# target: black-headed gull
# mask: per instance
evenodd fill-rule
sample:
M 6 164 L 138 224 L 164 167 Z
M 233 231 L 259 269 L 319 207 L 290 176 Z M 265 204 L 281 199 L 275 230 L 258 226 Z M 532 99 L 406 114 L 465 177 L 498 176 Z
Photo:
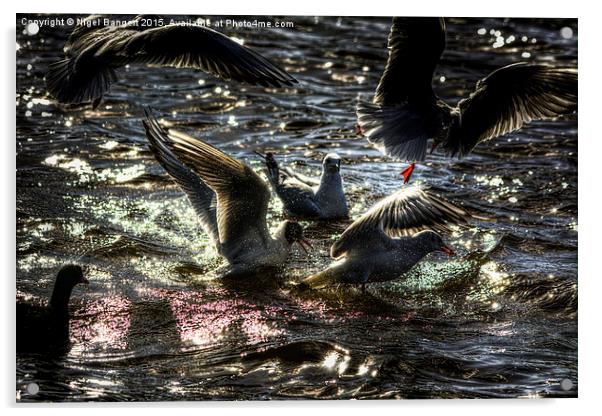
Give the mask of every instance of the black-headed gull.
M 176 131 L 165 131 L 159 124 L 155 117 L 147 109 L 144 124 L 151 149 L 159 162 L 187 195 L 197 214 L 204 230 L 209 236 L 221 256 L 227 261 L 227 266 L 219 273 L 230 276 L 248 274 L 264 268 L 276 268 L 282 266 L 288 258 L 292 243 L 299 243 L 304 249 L 311 244 L 304 238 L 302 227 L 296 222 L 284 221 L 272 236 L 269 231 L 266 218 L 270 196 L 269 186 L 251 168 L 207 143 Z
M 477 82 L 475 90 L 466 98 L 460 100 L 454 108 L 438 97 L 433 90 L 432 78 L 446 43 L 445 23 L 443 18 L 429 17 L 394 17 L 388 40 L 389 58 L 371 103 L 360 102 L 357 109 L 359 132 L 384 154 L 409 162 L 425 160 L 428 140 L 433 139 L 432 150 L 439 147 L 452 157 L 466 155 L 478 144 L 521 128 L 525 124 L 533 120 L 552 118 L 575 111 L 577 107 L 577 70 L 573 68 L 559 68 L 542 64 L 516 63 L 499 68 Z M 412 172 L 413 164 L 402 173 L 407 182 Z
M 396 279 L 409 270 L 429 253 L 438 250 L 453 256 L 453 250 L 446 245 L 439 233 L 447 230 L 449 223 L 463 224 L 471 216 L 466 211 L 446 200 L 427 191 L 414 187 L 404 188 L 381 200 L 348 227 L 341 236 L 331 247 L 330 255 L 335 261 L 326 269 L 305 279 L 301 285 L 313 288 L 319 288 L 338 283 L 365 283 L 386 281 Z
M 255 152 L 264 159 L 268 170 L 267 175 L 273 188 L 282 202 L 286 213 L 293 217 L 307 219 L 334 219 L 347 218 L 349 212 L 344 192 L 342 179 L 340 174 L 341 164 L 341 158 L 335 153 L 329 153 L 323 158 L 321 175 L 319 179 L 310 178 L 289 168 L 281 169 L 272 152 L 265 155 Z
M 85 19 L 92 24 L 79 25 L 72 33 L 64 49 L 67 58 L 50 65 L 46 78 L 48 91 L 60 102 L 73 104 L 87 102 L 94 102 L 94 107 L 98 105 L 102 97 L 109 89 L 112 82 L 116 81 L 115 69 L 130 64 L 192 68 L 201 70 L 227 80 L 234 80 L 250 84 L 273 87 L 290 86 L 297 82 L 294 78 L 283 69 L 253 50 L 208 27 L 195 24 L 158 24 L 167 20 L 156 17 L 138 16 L 125 25 L 106 25 L 94 23 L 102 20 L 103 16 L 93 15 Z

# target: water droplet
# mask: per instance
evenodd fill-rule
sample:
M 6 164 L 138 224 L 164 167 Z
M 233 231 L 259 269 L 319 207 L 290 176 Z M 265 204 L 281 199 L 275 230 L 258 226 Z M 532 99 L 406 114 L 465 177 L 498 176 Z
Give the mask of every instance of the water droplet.
M 38 24 L 34 22 L 31 22 L 26 25 L 25 30 L 26 34 L 33 36 L 35 35 L 39 32 L 39 28 L 40 29 Z
M 567 379 L 563 379 L 560 384 L 561 389 L 565 391 L 568 391 L 572 389 L 573 387 L 573 383 L 571 380 Z
M 28 394 L 35 395 L 40 391 L 39 385 L 36 383 L 29 383 L 26 388 Z
M 561 27 L 560 33 L 561 37 L 565 39 L 571 39 L 573 36 L 573 30 L 569 27 L 563 27 L 562 29 Z

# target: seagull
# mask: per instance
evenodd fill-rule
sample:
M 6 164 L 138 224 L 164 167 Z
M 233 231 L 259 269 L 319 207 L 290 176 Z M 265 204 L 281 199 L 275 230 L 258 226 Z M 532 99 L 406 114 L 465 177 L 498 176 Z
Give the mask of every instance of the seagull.
M 150 19 L 145 15 L 139 15 L 125 25 L 113 26 L 102 26 L 95 24 L 103 18 L 99 15 L 91 15 L 72 32 L 64 48 L 66 58 L 50 65 L 46 78 L 48 91 L 60 102 L 72 104 L 92 102 L 95 108 L 99 105 L 103 95 L 107 93 L 112 82 L 116 81 L 115 69 L 130 64 L 145 64 L 151 66 L 163 66 L 198 69 L 222 78 L 267 87 L 291 86 L 297 82 L 290 74 L 255 51 L 210 28 L 194 24 L 168 24 L 160 26 L 149 26 L 142 23 L 159 18 Z
M 228 262 L 219 273 L 229 277 L 238 277 L 254 273 L 260 270 L 280 268 L 288 258 L 292 244 L 297 242 L 306 252 L 312 244 L 303 236 L 303 229 L 299 223 L 290 221 L 283 221 L 273 236 L 269 232 L 266 218 L 270 196 L 269 186 L 251 168 L 207 143 L 176 131 L 165 131 L 149 110 L 145 110 L 146 118 L 143 122 L 152 152 L 161 165 L 187 195 L 199 218 L 201 224 L 219 253 Z
M 519 129 L 533 120 L 550 119 L 577 110 L 577 70 L 573 68 L 559 68 L 547 65 L 521 62 L 501 67 L 476 83 L 475 91 L 452 107 L 438 97 L 433 90 L 432 81 L 434 71 L 445 48 L 446 40 L 445 22 L 442 18 L 430 17 L 394 17 L 388 40 L 389 57 L 372 102 L 360 102 L 357 107 L 358 131 L 384 154 L 404 161 L 422 161 L 426 158 L 427 140 L 433 139 L 431 151 L 440 146 L 450 157 L 467 155 L 478 144 Z M 413 164 L 403 172 L 406 183 L 414 168 Z
M 442 240 L 441 233 L 449 230 L 448 223 L 463 224 L 472 216 L 465 210 L 430 192 L 416 187 L 406 187 L 381 200 L 351 224 L 331 247 L 330 254 L 335 261 L 326 269 L 303 280 L 301 287 L 318 289 L 337 283 L 349 283 L 362 284 L 392 280 L 398 278 L 408 271 L 428 254 L 434 251 L 442 251 L 451 256 L 456 253 Z
M 344 192 L 342 179 L 340 175 L 341 159 L 336 153 L 329 153 L 323 158 L 322 167 L 322 173 L 319 181 L 296 172 L 288 168 L 281 171 L 273 154 L 268 152 L 264 155 L 259 152 L 254 152 L 265 160 L 268 172 L 268 178 L 273 188 L 282 202 L 286 213 L 293 217 L 307 219 L 318 219 L 322 220 L 348 218 L 348 208 Z
M 73 288 L 78 284 L 89 284 L 88 280 L 84 277 L 82 269 L 79 265 L 66 265 L 58 272 L 51 297 L 47 305 L 39 305 L 28 303 L 16 303 L 16 324 L 17 328 L 16 351 L 21 352 L 35 352 L 45 350 L 61 350 L 68 346 L 69 340 L 69 302 Z

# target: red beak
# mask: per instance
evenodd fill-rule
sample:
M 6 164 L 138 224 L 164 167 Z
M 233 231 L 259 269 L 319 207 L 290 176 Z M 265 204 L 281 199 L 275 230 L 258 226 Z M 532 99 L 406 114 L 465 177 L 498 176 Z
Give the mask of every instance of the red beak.
M 454 256 L 455 254 L 455 253 L 449 246 L 443 245 L 441 248 L 441 250 L 450 256 Z
M 408 183 L 413 172 L 415 165 L 415 163 L 412 163 L 405 169 L 401 172 L 401 174 L 404 178 L 404 184 Z

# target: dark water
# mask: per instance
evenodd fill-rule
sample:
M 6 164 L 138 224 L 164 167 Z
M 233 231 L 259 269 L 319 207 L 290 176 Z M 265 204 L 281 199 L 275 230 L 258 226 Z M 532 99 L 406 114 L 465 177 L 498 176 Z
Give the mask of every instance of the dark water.
M 149 153 L 141 122 L 143 106 L 152 105 L 173 127 L 204 139 L 260 169 L 252 150 L 273 150 L 306 174 L 318 173 L 322 156 L 333 149 L 344 157 L 343 173 L 353 217 L 401 186 L 399 172 L 402 165 L 387 160 L 355 134 L 354 106 L 359 96 L 369 99 L 383 69 L 389 19 L 291 17 L 295 28 L 223 30 L 284 65 L 300 82 L 298 89 L 272 90 L 225 83 L 194 70 L 126 68 L 98 111 L 60 107 L 47 97 L 42 79 L 48 64 L 58 59 L 69 29 L 44 28 L 35 36 L 25 35 L 17 21 L 17 299 L 46 299 L 59 266 L 73 260 L 87 264 L 91 285 L 73 291 L 72 350 L 63 357 L 17 356 L 16 395 L 22 401 L 260 399 L 307 398 L 557 397 L 577 395 L 577 117 L 539 123 L 481 146 L 466 159 L 450 161 L 436 154 L 416 170 L 414 178 L 489 220 L 474 221 L 471 228 L 447 237 L 461 255 L 453 261 L 431 255 L 405 279 L 361 289 L 343 287 L 310 294 L 295 291 L 294 283 L 329 264 L 328 246 L 346 223 L 306 224 L 316 249 L 309 258 L 295 253 L 286 272 L 279 279 L 260 277 L 250 282 L 225 282 L 211 276 L 220 261 L 196 221 L 192 207 Z M 520 60 L 577 65 L 577 20 L 471 19 L 448 19 L 448 48 L 435 75 L 438 93 L 451 101 L 468 92 L 475 81 L 497 67 Z M 23 389 L 30 381 L 40 384 L 40 394 L 27 396 Z M 280 204 L 273 200 L 272 224 L 282 219 Z M 563 378 L 572 380 L 574 388 L 565 392 L 558 385 Z M 560 36 L 563 26 L 574 30 L 570 40 Z M 498 48 L 497 35 L 506 41 Z

